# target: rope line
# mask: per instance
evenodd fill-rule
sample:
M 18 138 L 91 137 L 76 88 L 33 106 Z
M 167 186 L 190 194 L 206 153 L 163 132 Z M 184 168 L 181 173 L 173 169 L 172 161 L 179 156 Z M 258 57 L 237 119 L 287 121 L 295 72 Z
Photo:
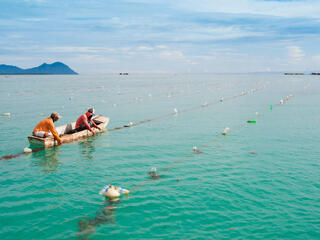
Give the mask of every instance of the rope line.
M 194 151 L 185 155 L 170 163 L 165 167 L 164 166 L 163 170 L 158 172 L 159 176 L 162 174 L 167 172 L 177 164 L 188 158 L 189 158 L 195 154 L 198 154 Z M 225 135 L 220 134 L 222 135 L 217 136 L 205 144 L 201 145 L 199 149 L 199 150 L 204 149 L 208 147 L 213 143 L 216 142 L 225 137 Z M 145 180 L 140 184 L 139 184 L 131 189 L 131 192 L 137 191 L 147 184 L 152 182 L 152 178 L 148 178 L 150 179 Z M 246 121 L 238 124 L 229 131 L 228 135 L 232 132 L 234 132 L 248 125 L 248 121 Z M 278 107 L 289 101 L 291 98 L 295 96 L 296 95 L 290 94 L 284 99 L 286 100 L 281 100 L 280 103 L 275 104 L 272 106 L 277 107 Z M 312 83 L 308 83 L 305 87 L 304 85 L 304 90 L 310 87 Z M 255 117 L 259 117 L 260 113 L 259 115 L 255 115 Z
M 119 130 L 130 127 L 141 125 L 149 122 L 158 120 L 170 117 L 171 116 L 177 115 L 179 113 L 184 113 L 196 110 L 215 105 L 238 98 L 242 96 L 245 96 L 251 93 L 252 94 L 258 91 L 262 91 L 265 87 L 259 87 L 261 88 L 256 88 L 250 91 L 244 92 L 240 94 L 223 98 L 217 101 L 211 103 L 203 104 L 199 106 L 196 106 L 189 108 L 176 112 L 171 113 L 162 115 L 149 119 L 136 122 L 129 125 L 127 125 L 116 127 L 112 129 L 106 130 L 108 132 Z M 0 160 L 7 160 L 19 157 L 27 153 L 23 152 L 22 152 L 21 153 L 9 155 L 5 155 L 0 157 Z M 46 148 L 43 147 L 35 149 L 32 149 L 32 152 L 37 152 Z
M 162 119 L 179 114 L 180 113 L 184 113 L 200 109 L 211 106 L 219 104 L 223 102 L 229 101 L 240 97 L 249 94 L 248 92 L 242 92 L 242 93 L 237 95 L 226 97 L 214 102 L 200 105 L 201 106 L 196 106 L 189 108 L 176 112 L 171 113 L 158 116 L 150 119 L 144 120 L 134 123 L 133 123 L 130 125 L 126 125 L 118 127 L 112 129 L 107 130 L 110 131 L 120 130 L 124 128 L 136 126 L 149 122 Z M 249 93 L 254 93 L 262 90 L 266 87 L 261 87 L 253 90 Z
M 181 91 L 170 91 L 168 92 L 155 95 L 151 95 L 150 92 L 148 96 L 137 96 L 128 101 L 127 101 L 120 103 L 121 104 L 109 101 L 108 102 L 107 104 L 104 99 L 100 101 L 102 102 L 101 103 L 115 107 L 123 106 L 131 104 L 135 104 L 143 101 L 146 99 L 150 100 L 154 100 L 163 98 L 166 99 L 171 98 L 178 97 L 182 95 L 187 96 L 192 96 L 197 94 L 201 91 L 199 90 L 187 94 L 186 95 L 184 89 L 181 93 Z M 29 111 L 24 111 L 26 112 L 11 113 L 11 117 L 15 117 L 10 120 L 10 122 L 20 120 L 16 117 L 23 117 L 24 115 L 25 114 L 31 112 Z M 95 89 L 99 89 L 98 92 L 100 91 L 104 92 L 105 91 L 100 89 L 104 89 L 104 85 L 103 87 L 98 86 L 96 87 L 87 89 L 90 93 L 90 91 Z M 74 96 L 72 95 L 65 99 L 67 99 L 72 100 Z M 59 88 L 55 91 L 66 90 L 63 88 Z M 11 95 L 10 93 L 7 97 L 12 96 L 13 98 L 16 94 Z M 71 91 L 80 90 L 76 88 L 75 88 Z M 40 116 L 46 116 L 46 114 L 40 114 Z M 64 108 L 64 104 L 62 108 L 63 110 Z

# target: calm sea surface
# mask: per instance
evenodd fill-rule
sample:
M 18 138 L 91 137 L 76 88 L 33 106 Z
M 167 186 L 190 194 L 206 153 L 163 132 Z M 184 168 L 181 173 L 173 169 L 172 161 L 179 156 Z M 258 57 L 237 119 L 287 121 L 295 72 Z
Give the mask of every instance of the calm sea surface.
M 132 127 L 105 133 L 94 137 L 0 162 L 0 239 L 231 239 L 320 239 L 320 150 L 319 145 L 320 125 L 320 80 L 318 76 L 242 75 L 132 75 L 126 76 L 111 75 L 87 76 L 0 76 L 0 113 L 11 112 L 11 117 L 0 116 L 0 156 L 19 153 L 29 146 L 27 139 L 37 122 L 46 117 L 53 111 L 57 111 L 64 117 L 55 124 L 59 126 L 74 121 L 89 107 L 95 107 L 97 113 L 110 117 L 109 129 L 172 113 L 177 109 L 180 113 Z M 129 197 L 121 196 L 118 201 L 109 202 L 97 193 L 107 183 L 133 190 Z M 150 179 L 148 173 L 152 167 L 156 167 L 161 175 L 157 180 Z M 219 137 L 227 126 L 231 131 L 227 136 Z M 295 95 L 282 105 L 277 104 L 291 94 Z M 201 150 L 202 154 L 192 154 L 194 145 Z M 247 124 L 246 120 L 257 120 L 257 124 Z M 243 92 L 247 95 L 230 99 Z M 251 90 L 265 87 L 257 92 Z

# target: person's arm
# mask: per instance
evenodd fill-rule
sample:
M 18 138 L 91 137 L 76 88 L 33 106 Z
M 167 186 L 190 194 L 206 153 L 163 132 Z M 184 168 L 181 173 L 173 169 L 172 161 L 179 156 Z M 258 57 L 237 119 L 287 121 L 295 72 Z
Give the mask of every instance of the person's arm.
M 96 125 L 93 120 L 90 120 L 90 121 L 93 125 L 94 127 L 100 130 L 102 129 Z
M 58 142 L 60 145 L 62 142 L 62 141 L 55 129 L 53 122 L 50 122 L 49 125 L 49 129 L 52 134 L 54 137 Z
M 95 133 L 88 123 L 87 119 L 84 117 L 85 118 L 84 121 L 83 121 L 88 130 L 95 134 Z

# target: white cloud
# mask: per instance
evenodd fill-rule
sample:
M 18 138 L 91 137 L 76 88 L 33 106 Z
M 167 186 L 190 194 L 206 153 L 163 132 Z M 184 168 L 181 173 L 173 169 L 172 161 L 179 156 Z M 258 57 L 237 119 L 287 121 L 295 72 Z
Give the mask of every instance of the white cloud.
M 161 51 L 159 54 L 159 56 L 163 57 L 178 58 L 184 58 L 184 56 L 182 52 L 181 51 L 173 50 L 167 50 L 165 51 Z
M 183 34 L 178 35 L 174 36 L 177 41 L 191 41 L 189 42 L 198 41 L 206 41 L 225 40 L 241 38 L 246 37 L 263 37 L 267 35 L 269 33 L 254 31 L 243 29 L 240 27 L 233 26 L 223 27 L 206 27 L 195 25 L 190 27 L 183 32 Z
M 139 51 L 150 51 L 154 50 L 154 48 L 146 46 L 139 46 L 139 48 L 138 46 L 136 50 Z
M 92 54 L 80 54 L 73 57 L 67 59 L 69 60 L 73 60 L 71 61 L 78 64 L 81 63 L 93 64 L 100 63 L 112 63 L 116 62 L 112 59 L 104 56 Z
M 164 45 L 157 45 L 156 48 L 161 49 L 166 49 L 168 47 Z
M 32 22 L 41 22 L 46 21 L 49 19 L 45 18 L 21 18 L 21 21 Z
M 47 0 L 24 0 L 24 2 L 28 3 L 32 3 L 41 4 L 47 2 Z
M 296 46 L 289 46 L 287 47 L 288 51 L 289 62 L 295 64 L 301 62 L 305 56 L 305 53 L 304 52 L 300 47 Z
M 271 1 L 249 0 L 200 0 L 196 1 L 192 0 L 178 0 L 167 3 L 175 7 L 194 11 L 203 12 L 216 12 L 238 14 L 257 14 L 277 16 L 286 17 L 310 17 L 319 18 L 320 1 L 309 0 L 301 1 Z
M 51 52 L 70 53 L 106 53 L 115 52 L 115 49 L 111 48 L 101 47 L 86 47 L 84 46 L 80 47 L 64 46 L 60 46 L 58 47 L 49 47 L 42 49 L 45 51 Z

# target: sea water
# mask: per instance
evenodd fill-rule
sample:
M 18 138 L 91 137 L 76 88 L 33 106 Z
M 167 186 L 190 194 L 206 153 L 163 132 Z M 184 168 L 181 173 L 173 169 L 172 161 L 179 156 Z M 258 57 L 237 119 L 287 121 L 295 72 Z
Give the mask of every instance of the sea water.
M 0 160 L 0 239 L 320 239 L 319 120 L 320 80 L 317 76 L 250 75 L 193 75 L 171 74 L 121 76 L 112 75 L 44 76 L 0 76 L 0 114 L 10 112 L 11 116 L 0 116 L 0 156 L 20 153 L 29 145 L 27 138 L 37 123 L 55 110 L 62 115 L 56 126 L 74 121 L 90 107 L 95 107 L 96 113 L 110 117 L 109 129 L 144 120 L 155 119 L 139 125 L 105 133 L 89 138 L 7 160 Z M 131 190 L 129 196 L 122 196 L 116 201 L 108 201 L 97 193 L 108 183 Z M 152 180 L 148 174 L 151 168 L 156 168 L 160 177 Z M 280 100 L 291 94 L 295 95 L 280 105 Z M 192 154 L 194 145 L 201 150 L 201 154 Z M 227 126 L 231 131 L 225 136 L 220 135 Z M 256 124 L 249 124 L 246 120 L 257 120 Z M 233 99 L 227 97 L 240 96 Z

